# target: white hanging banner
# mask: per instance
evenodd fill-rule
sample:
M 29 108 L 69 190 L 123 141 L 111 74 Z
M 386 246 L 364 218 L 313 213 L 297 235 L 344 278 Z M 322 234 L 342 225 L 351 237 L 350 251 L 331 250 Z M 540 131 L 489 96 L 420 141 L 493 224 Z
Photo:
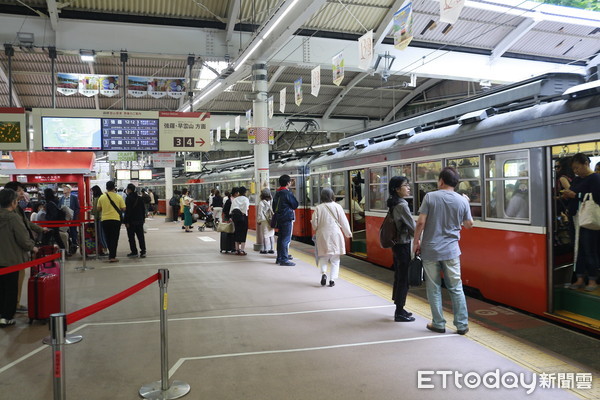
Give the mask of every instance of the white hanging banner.
M 239 115 L 235 117 L 235 121 L 234 130 L 236 134 L 239 134 L 240 130 L 240 121 L 241 117 Z
M 87 97 L 91 97 L 96 95 L 100 93 L 99 86 L 99 76 L 95 75 L 80 75 L 79 86 L 79 93 Z
M 302 83 L 302 78 L 300 77 L 294 82 L 295 98 L 295 105 L 300 106 L 302 102 L 303 98 Z
M 373 57 L 373 31 L 371 30 L 359 38 L 358 42 L 359 52 L 359 58 L 358 67 L 363 70 L 367 70 L 370 68 Z
M 268 99 L 268 115 L 269 119 L 272 119 L 274 115 L 274 97 L 272 96 L 271 95 Z
M 226 138 L 229 139 L 230 135 L 230 123 L 228 120 L 225 124 L 225 126 Z
M 286 88 L 282 88 L 280 92 L 280 112 L 283 113 L 285 112 L 286 100 Z
M 413 27 L 412 9 L 412 2 L 411 1 L 394 14 L 392 33 L 394 38 L 394 47 L 399 50 L 403 50 L 407 48 L 413 37 L 412 31 Z
M 320 69 L 320 65 L 311 70 L 311 95 L 317 97 L 319 93 L 321 84 Z
M 451 24 L 456 23 L 465 4 L 465 0 L 440 0 L 440 22 Z
M 246 119 L 247 125 L 246 125 L 248 128 L 252 126 L 252 109 L 250 109 L 246 111 Z
M 217 142 L 221 142 L 221 126 L 218 126 L 216 132 L 216 140 Z
M 210 145 L 213 146 L 214 144 L 214 132 L 212 129 L 210 132 Z
M 344 63 L 343 52 L 340 53 L 333 57 L 332 59 L 333 79 L 333 83 L 338 86 L 341 84 L 344 78 Z

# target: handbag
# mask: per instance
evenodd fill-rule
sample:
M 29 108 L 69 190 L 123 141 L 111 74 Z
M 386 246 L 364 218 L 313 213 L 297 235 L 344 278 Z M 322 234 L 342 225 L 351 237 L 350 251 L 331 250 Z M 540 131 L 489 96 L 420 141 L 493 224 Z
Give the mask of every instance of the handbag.
M 600 230 L 600 206 L 595 202 L 591 193 L 586 193 L 580 206 L 579 213 L 579 225 L 580 227 L 592 230 Z
M 217 225 L 217 232 L 228 233 L 234 233 L 235 230 L 233 222 L 222 222 Z
M 419 255 L 415 255 L 415 257 L 409 262 L 408 269 L 408 280 L 409 286 L 417 287 L 422 285 L 423 277 L 423 265 L 421 257 Z
M 271 228 L 276 229 L 277 227 L 278 222 L 277 219 L 277 212 L 281 197 L 279 195 L 277 205 L 275 209 L 271 218 L 270 223 Z

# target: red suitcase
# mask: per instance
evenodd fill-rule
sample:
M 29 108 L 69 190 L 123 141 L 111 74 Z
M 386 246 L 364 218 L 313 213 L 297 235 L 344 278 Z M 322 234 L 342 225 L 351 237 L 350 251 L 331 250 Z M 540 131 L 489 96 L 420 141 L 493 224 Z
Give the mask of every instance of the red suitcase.
M 60 263 L 58 259 L 44 263 L 40 264 L 31 268 L 31 277 L 41 272 L 49 273 L 54 274 L 60 276 Z M 46 246 L 40 246 L 38 251 L 36 254 L 36 258 L 41 258 L 58 253 L 60 249 L 51 244 Z
M 51 314 L 60 312 L 60 282 L 59 275 L 42 272 L 30 277 L 28 283 L 28 307 L 29 323 L 31 324 L 35 319 L 42 320 L 48 319 Z

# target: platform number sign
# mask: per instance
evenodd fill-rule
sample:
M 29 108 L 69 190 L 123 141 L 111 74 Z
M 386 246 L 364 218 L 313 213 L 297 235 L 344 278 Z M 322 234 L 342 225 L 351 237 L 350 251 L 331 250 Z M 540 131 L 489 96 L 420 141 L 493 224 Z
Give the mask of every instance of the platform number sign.
M 194 137 L 173 137 L 173 146 L 175 147 L 182 148 L 194 148 L 195 146 L 195 142 Z

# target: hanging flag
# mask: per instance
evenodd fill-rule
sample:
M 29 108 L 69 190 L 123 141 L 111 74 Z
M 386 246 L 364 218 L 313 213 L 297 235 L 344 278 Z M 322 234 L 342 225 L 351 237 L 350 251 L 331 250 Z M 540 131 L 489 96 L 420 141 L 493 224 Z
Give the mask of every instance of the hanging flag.
M 342 52 L 333 57 L 332 59 L 333 79 L 333 83 L 338 86 L 341 84 L 344 78 L 344 65 L 343 52 Z
M 127 88 L 128 94 L 134 97 L 141 97 L 147 94 L 148 88 L 148 78 L 146 77 L 131 76 L 127 76 Z
M 283 113 L 285 112 L 286 100 L 286 88 L 282 88 L 280 92 L 280 112 Z
M 359 60 L 358 65 L 359 69 L 366 70 L 370 68 L 373 57 L 373 31 L 371 30 L 359 38 L 358 42 L 359 52 Z
M 79 86 L 79 93 L 85 95 L 83 96 L 91 97 L 99 94 L 99 80 L 97 75 L 80 75 Z
M 320 65 L 311 70 L 311 95 L 317 97 L 319 93 L 321 84 L 320 77 Z
M 118 75 L 101 75 L 99 80 L 100 82 L 100 94 L 105 95 L 103 96 L 111 97 L 119 94 L 120 80 Z
M 214 144 L 214 131 L 212 130 L 210 130 L 210 145 L 213 146 Z
M 228 120 L 225 125 L 226 138 L 229 139 L 230 135 L 230 123 Z
M 218 126 L 216 132 L 216 140 L 217 142 L 221 142 L 221 126 Z
M 294 82 L 295 100 L 295 105 L 300 106 L 302 102 L 303 98 L 302 83 L 302 78 L 300 77 Z
M 271 95 L 268 99 L 268 115 L 269 119 L 272 119 L 274 115 L 274 97 L 272 96 Z
M 246 111 L 246 118 L 247 126 L 248 128 L 252 126 L 252 109 L 250 109 Z
M 240 121 L 241 117 L 239 115 L 235 117 L 234 133 L 239 134 L 240 130 Z
M 463 8 L 466 0 L 440 0 L 440 22 L 451 24 L 456 23 Z
M 164 97 L 167 93 L 167 79 L 163 78 L 150 78 L 148 81 L 148 94 L 155 98 L 160 98 Z
M 78 92 L 79 84 L 80 79 L 78 74 L 57 73 L 57 79 L 56 83 L 58 92 L 68 96 L 74 94 Z
M 399 50 L 404 50 L 409 44 L 413 38 L 412 31 L 413 26 L 412 9 L 412 2 L 410 2 L 394 14 L 394 19 L 392 31 L 394 39 L 394 47 Z
M 186 94 L 185 80 L 182 78 L 167 78 L 166 83 L 167 95 L 173 98 L 179 99 L 185 96 Z

